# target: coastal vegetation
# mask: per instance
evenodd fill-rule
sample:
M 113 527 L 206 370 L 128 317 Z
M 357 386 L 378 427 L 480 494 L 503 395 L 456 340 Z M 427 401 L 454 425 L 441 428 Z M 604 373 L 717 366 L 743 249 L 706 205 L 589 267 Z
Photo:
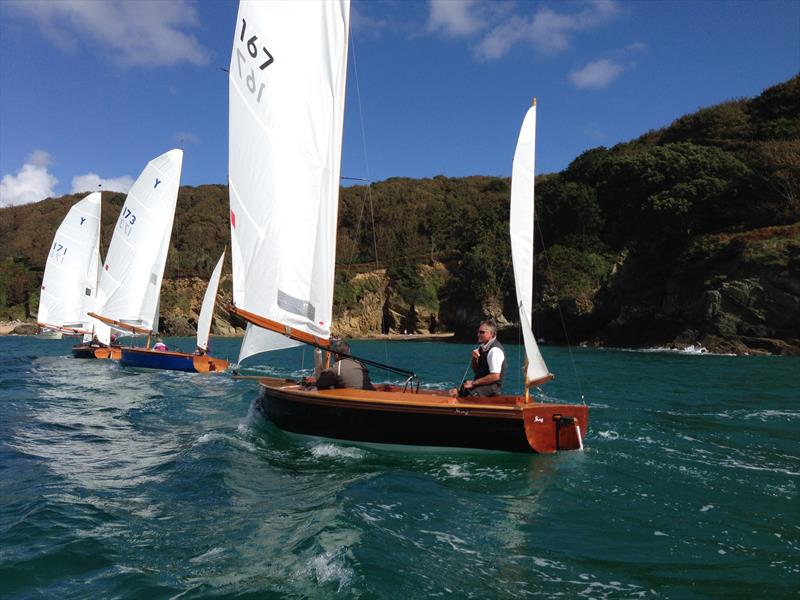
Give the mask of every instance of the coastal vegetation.
M 699 344 L 718 351 L 800 353 L 800 75 L 768 89 L 756 98 L 732 100 L 682 117 L 668 126 L 611 148 L 597 147 L 577 156 L 564 171 L 537 177 L 536 335 L 550 341 L 625 346 Z M 353 335 L 394 332 L 450 332 L 470 337 L 476 321 L 485 316 L 496 318 L 510 338 L 519 339 L 506 315 L 516 314 L 508 235 L 509 178 L 482 176 L 455 178 L 439 176 L 428 179 L 399 178 L 341 189 L 334 316 L 342 333 Z M 229 237 L 227 187 L 222 184 L 180 188 L 161 311 L 173 315 L 166 323 L 191 322 L 196 302 L 182 296 L 203 293 L 177 281 L 206 280 Z M 80 195 L 74 195 L 0 210 L 0 320 L 29 319 L 36 314 L 39 286 L 53 230 Z M 125 196 L 104 192 L 102 228 L 103 255 Z M 230 299 L 230 279 L 223 280 L 222 293 Z M 219 322 L 227 319 L 223 306 L 217 313 Z

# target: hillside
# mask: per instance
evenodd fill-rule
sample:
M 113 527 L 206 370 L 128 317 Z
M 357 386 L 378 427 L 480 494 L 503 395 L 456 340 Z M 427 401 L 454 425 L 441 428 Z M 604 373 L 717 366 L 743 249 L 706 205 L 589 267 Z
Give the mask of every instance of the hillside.
M 686 346 L 699 343 L 712 350 L 742 353 L 800 354 L 800 76 L 749 99 L 738 99 L 688 114 L 668 126 L 612 148 L 597 147 L 580 155 L 564 171 L 537 178 L 537 230 L 536 335 L 550 341 L 621 346 Z M 510 180 L 479 176 L 455 179 L 441 176 L 422 180 L 399 178 L 341 189 L 334 324 L 343 335 L 363 335 L 386 332 L 453 332 L 471 340 L 475 324 L 484 314 L 496 318 L 511 339 L 519 339 L 513 324 L 515 302 L 507 228 Z M 226 186 L 181 187 L 161 307 L 165 334 L 190 332 L 204 282 L 229 237 Z M 0 320 L 29 319 L 35 315 L 42 272 L 53 231 L 78 196 L 69 196 L 0 210 Z M 119 194 L 103 193 L 103 241 L 106 246 L 124 198 Z M 222 308 L 216 321 L 220 332 L 234 332 Z M 223 293 L 230 295 L 230 279 L 223 282 Z

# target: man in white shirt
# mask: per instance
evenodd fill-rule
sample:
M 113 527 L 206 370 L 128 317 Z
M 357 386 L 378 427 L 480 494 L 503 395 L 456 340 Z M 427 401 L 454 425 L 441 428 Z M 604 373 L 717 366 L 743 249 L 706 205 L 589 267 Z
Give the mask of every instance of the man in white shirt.
M 474 379 L 465 381 L 459 390 L 454 389 L 450 392 L 452 396 L 457 395 L 461 397 L 476 396 L 496 396 L 501 394 L 502 384 L 506 369 L 506 362 L 503 348 L 496 338 L 497 329 L 495 323 L 489 320 L 481 322 L 478 331 L 478 339 L 479 347 L 473 350 L 471 358 L 471 367 L 475 375 Z

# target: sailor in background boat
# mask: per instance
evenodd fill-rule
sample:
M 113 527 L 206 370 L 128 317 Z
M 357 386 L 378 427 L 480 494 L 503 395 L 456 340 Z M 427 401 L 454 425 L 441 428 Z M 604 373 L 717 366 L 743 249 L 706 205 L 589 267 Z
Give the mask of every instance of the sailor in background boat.
M 453 389 L 449 392 L 451 396 L 467 397 L 474 396 L 497 396 L 501 394 L 502 384 L 506 369 L 506 362 L 503 347 L 496 338 L 497 327 L 493 321 L 489 320 L 480 323 L 477 334 L 479 346 L 471 352 L 471 368 L 475 375 L 475 379 L 465 381 L 459 390 Z
M 165 352 L 169 350 L 168 349 L 166 345 L 163 341 L 163 340 L 159 338 L 157 342 L 154 344 L 153 349 L 155 351 L 161 352 Z
M 307 385 L 316 385 L 317 389 L 347 388 L 352 389 L 374 390 L 367 368 L 359 361 L 349 356 L 351 350 L 348 342 L 339 342 L 332 353 L 336 356 L 336 362 L 333 367 L 322 370 L 316 378 L 310 377 L 303 379 Z

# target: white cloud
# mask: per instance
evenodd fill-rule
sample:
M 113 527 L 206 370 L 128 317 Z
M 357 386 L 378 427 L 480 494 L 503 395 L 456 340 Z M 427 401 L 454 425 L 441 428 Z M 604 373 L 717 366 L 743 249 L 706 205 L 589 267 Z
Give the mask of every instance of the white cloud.
M 351 4 L 350 22 L 351 30 L 365 36 L 375 37 L 390 24 L 384 19 L 380 19 L 367 15 L 358 4 Z
M 430 0 L 430 11 L 427 29 L 431 32 L 442 32 L 449 37 L 458 37 L 469 36 L 479 31 L 486 26 L 482 18 L 483 9 L 481 3 L 476 0 Z
M 88 173 L 86 174 L 73 177 L 71 193 L 102 191 L 111 191 L 127 193 L 132 186 L 134 182 L 133 178 L 128 175 L 111 179 L 105 179 L 94 173 Z
M 434 33 L 442 32 L 446 37 L 479 37 L 474 48 L 476 58 L 487 61 L 499 59 L 520 43 L 528 44 L 542 54 L 550 55 L 562 52 L 571 46 L 576 33 L 596 28 L 613 20 L 620 12 L 617 0 L 594 0 L 584 4 L 584 8 L 576 13 L 559 12 L 547 7 L 539 8 L 532 17 L 512 13 L 514 4 L 491 2 L 484 0 L 431 0 L 427 31 Z M 560 4 L 559 7 L 575 5 Z
M 614 19 L 619 12 L 619 7 L 614 0 L 595 0 L 586 8 L 578 13 L 570 14 L 558 14 L 551 10 L 546 8 L 541 9 L 534 17 L 531 28 L 532 40 L 537 49 L 544 53 L 557 53 L 568 48 L 571 43 L 571 36 L 577 32 L 596 28 Z
M 128 0 L 65 0 L 53 1 L 7 0 L 6 6 L 36 23 L 44 36 L 64 51 L 75 50 L 80 42 L 91 43 L 113 63 L 128 67 L 153 67 L 185 63 L 204 65 L 209 62 L 209 52 L 187 30 L 199 26 L 199 18 L 194 4 L 186 0 L 173 0 L 166 2 L 143 2 Z
M 607 87 L 624 72 L 625 68 L 621 65 L 609 59 L 602 58 L 591 62 L 581 69 L 570 72 L 568 76 L 570 80 L 577 89 L 601 89 Z
M 54 189 L 58 182 L 57 178 L 48 172 L 47 168 L 52 162 L 50 154 L 42 150 L 35 150 L 28 158 L 26 162 L 16 175 L 5 174 L 0 182 L 0 206 L 7 206 L 20 205 L 38 201 L 55 195 Z
M 528 22 L 524 18 L 516 16 L 512 16 L 509 20 L 493 28 L 478 44 L 475 50 L 477 56 L 482 60 L 494 60 L 503 56 L 517 43 L 530 38 L 530 27 Z

